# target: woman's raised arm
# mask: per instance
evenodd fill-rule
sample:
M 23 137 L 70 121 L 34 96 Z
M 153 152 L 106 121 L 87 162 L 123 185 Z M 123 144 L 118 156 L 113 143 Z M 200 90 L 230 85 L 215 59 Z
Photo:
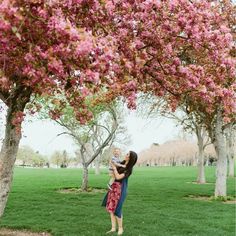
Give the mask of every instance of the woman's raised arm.
M 125 174 L 123 173 L 119 174 L 116 167 L 112 162 L 111 165 L 113 169 L 115 177 L 115 179 L 119 180 L 125 177 Z

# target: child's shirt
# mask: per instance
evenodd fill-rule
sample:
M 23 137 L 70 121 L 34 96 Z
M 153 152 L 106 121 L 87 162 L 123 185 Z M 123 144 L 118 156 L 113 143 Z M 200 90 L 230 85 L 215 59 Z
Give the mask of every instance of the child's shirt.
M 121 161 L 120 160 L 118 157 L 113 156 L 111 160 L 112 160 L 112 162 L 116 164 L 120 164 Z
M 115 165 L 120 166 L 121 160 L 117 157 L 113 156 L 111 159 L 111 160 Z M 109 170 L 113 171 L 111 164 L 109 167 Z

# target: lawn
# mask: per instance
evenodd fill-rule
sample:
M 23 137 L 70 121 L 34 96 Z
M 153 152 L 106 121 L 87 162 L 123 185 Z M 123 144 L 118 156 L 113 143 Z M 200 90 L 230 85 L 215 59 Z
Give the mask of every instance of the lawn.
M 182 236 L 186 235 L 203 236 L 235 236 L 235 205 L 227 204 L 217 201 L 208 202 L 185 198 L 188 195 L 213 195 L 214 189 L 214 184 L 200 185 L 188 183 L 195 180 L 197 169 L 193 167 L 148 167 L 146 168 L 135 168 L 134 173 L 129 179 L 128 195 L 123 208 L 124 220 L 124 236 L 170 236 L 174 235 Z M 78 236 L 83 235 L 90 236 L 103 235 L 110 227 L 109 215 L 106 213 L 105 209 L 100 206 L 104 195 L 103 193 L 89 194 L 63 194 L 56 191 L 60 188 L 67 187 L 75 187 L 80 184 L 82 174 L 81 170 L 73 169 L 28 169 L 16 168 L 15 170 L 13 186 L 9 198 L 5 213 L 0 223 L 0 227 L 8 227 L 29 229 L 33 231 L 47 231 L 56 236 Z M 106 184 L 108 180 L 108 176 L 105 171 L 97 177 L 91 169 L 89 178 L 90 186 L 94 187 L 105 188 Z M 235 181 L 234 177 L 228 180 L 228 195 L 235 195 L 235 191 L 234 187 Z M 210 183 L 214 181 L 214 167 L 208 167 L 206 170 L 207 179 Z

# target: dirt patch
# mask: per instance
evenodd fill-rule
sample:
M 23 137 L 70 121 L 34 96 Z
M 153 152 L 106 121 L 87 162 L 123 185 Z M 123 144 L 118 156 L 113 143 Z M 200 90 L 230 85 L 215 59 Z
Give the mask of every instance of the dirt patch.
M 189 199 L 198 200 L 211 202 L 212 201 L 212 197 L 206 196 L 202 196 L 189 195 L 185 197 L 185 198 Z
M 236 200 L 235 197 L 229 196 L 225 198 L 221 198 L 219 199 L 218 197 L 218 199 L 213 196 L 209 196 L 199 195 L 200 196 L 193 195 L 189 195 L 184 197 L 186 199 L 190 199 L 204 201 L 210 202 L 217 201 L 227 204 L 236 204 Z
M 6 228 L 0 228 L 0 236 L 51 236 L 51 234 L 44 232 L 37 232 L 39 233 L 29 231 L 27 230 L 18 230 Z
M 88 190 L 86 191 L 82 191 L 82 189 L 78 188 L 73 188 L 67 187 L 69 188 L 62 188 L 58 190 L 57 191 L 57 192 L 67 194 L 81 194 L 85 193 L 86 194 L 90 194 L 103 193 L 107 192 L 107 189 L 99 188 L 88 188 Z
M 236 204 L 236 200 L 228 200 L 222 203 L 226 204 Z
M 209 182 L 207 182 L 203 184 L 201 183 L 199 183 L 195 181 L 190 181 L 192 182 L 185 182 L 191 184 L 205 185 L 206 183 L 206 185 L 209 184 L 211 185 L 215 183 Z

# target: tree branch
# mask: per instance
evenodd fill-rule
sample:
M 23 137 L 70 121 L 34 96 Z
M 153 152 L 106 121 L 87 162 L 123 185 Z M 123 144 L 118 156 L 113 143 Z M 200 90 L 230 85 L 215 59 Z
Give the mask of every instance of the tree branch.
M 9 105 L 8 100 L 10 96 L 10 93 L 5 92 L 0 90 L 0 101 L 1 99 L 3 103 L 8 106 Z

